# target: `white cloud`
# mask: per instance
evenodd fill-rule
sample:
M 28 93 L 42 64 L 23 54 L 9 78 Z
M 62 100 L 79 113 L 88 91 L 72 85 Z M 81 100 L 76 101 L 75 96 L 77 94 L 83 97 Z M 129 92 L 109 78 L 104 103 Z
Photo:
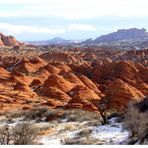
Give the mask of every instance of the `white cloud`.
M 65 32 L 65 30 L 64 29 L 60 29 L 51 27 L 52 28 L 44 27 L 29 26 L 23 25 L 15 25 L 7 23 L 0 22 L 0 31 L 8 34 L 17 34 L 30 33 L 45 34 L 60 34 Z
M 0 0 L 0 4 L 40 4 L 45 3 L 43 4 L 47 3 L 46 4 L 49 2 L 46 0 Z M 49 1 L 50 1 L 51 0 L 49 0 Z
M 16 4 L 20 4 L 24 7 L 16 11 L 8 10 L 0 10 L 0 17 L 1 16 L 3 16 L 1 13 L 7 13 L 5 14 L 4 15 L 6 17 L 15 16 L 22 17 L 26 16 L 27 17 L 60 17 L 70 19 L 81 19 L 94 18 L 102 16 L 114 16 L 133 17 L 144 16 L 148 16 L 147 5 L 148 7 L 148 0 L 0 0 L 0 4 L 10 4 L 12 8 Z
M 94 26 L 86 24 L 79 24 L 73 23 L 75 24 L 70 24 L 68 28 L 68 30 L 73 31 L 78 31 L 76 30 L 83 31 L 96 31 L 96 28 Z
M 5 12 L 1 12 L 1 9 L 0 12 L 0 16 L 1 18 L 10 17 L 17 17 L 19 15 L 17 13 L 9 11 Z

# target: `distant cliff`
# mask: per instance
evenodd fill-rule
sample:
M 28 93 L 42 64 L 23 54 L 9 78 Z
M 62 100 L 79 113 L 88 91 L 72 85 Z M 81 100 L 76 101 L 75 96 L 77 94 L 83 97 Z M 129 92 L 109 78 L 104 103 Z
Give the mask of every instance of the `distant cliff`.
M 93 40 L 87 40 L 83 43 L 103 43 L 114 42 L 124 40 L 136 40 L 148 38 L 148 34 L 144 28 L 140 29 L 134 28 L 130 28 L 132 29 L 121 29 L 116 31 L 118 32 L 114 32 L 106 35 L 103 35 Z

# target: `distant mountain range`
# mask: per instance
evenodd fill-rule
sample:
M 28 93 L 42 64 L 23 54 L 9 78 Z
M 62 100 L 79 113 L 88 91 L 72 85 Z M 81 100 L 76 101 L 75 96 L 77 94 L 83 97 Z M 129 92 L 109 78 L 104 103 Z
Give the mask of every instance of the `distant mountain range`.
M 100 36 L 93 40 L 94 39 L 88 39 L 81 43 L 91 44 L 89 43 L 94 43 L 98 44 L 101 43 L 109 43 L 122 41 L 126 41 L 130 40 L 128 41 L 135 40 L 141 40 L 148 39 L 148 32 L 146 32 L 146 29 L 142 28 L 143 29 L 132 28 L 130 29 L 121 29 L 116 31 L 118 32 L 115 32 L 105 35 Z
M 25 43 L 36 45 L 54 45 L 77 44 L 82 44 L 93 45 L 91 44 L 100 45 L 119 45 L 123 45 L 123 46 L 135 43 L 139 45 L 139 41 L 140 43 L 143 42 L 148 41 L 148 33 L 145 28 L 140 29 L 134 28 L 130 28 L 132 29 L 121 29 L 117 30 L 117 32 L 110 33 L 105 35 L 100 35 L 102 36 L 95 38 L 97 39 L 90 39 L 92 38 L 83 41 L 77 40 L 68 40 L 61 38 L 57 37 L 49 40 L 37 41 L 31 41 Z
M 39 45 L 46 45 L 59 44 L 70 44 L 75 43 L 79 43 L 82 41 L 76 40 L 68 40 L 61 38 L 57 37 L 55 38 L 54 38 L 50 40 L 36 41 L 31 41 L 27 42 L 28 44 Z

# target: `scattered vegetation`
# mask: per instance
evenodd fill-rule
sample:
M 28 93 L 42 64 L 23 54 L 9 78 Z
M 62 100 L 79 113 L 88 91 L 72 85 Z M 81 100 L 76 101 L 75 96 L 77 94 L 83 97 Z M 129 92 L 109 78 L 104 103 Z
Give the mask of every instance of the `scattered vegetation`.
M 65 125 L 65 130 L 70 130 L 71 131 L 75 129 L 76 128 L 72 125 L 67 125 L 69 124 Z
M 144 143 L 145 139 L 148 138 L 148 112 L 141 112 L 137 106 L 135 102 L 130 102 L 127 109 L 125 114 L 124 117 L 124 122 L 123 122 L 126 129 L 128 129 L 130 133 L 130 137 L 131 139 L 130 143 L 134 143 L 138 141 L 140 141 L 141 144 Z
M 89 137 L 82 138 L 80 139 L 79 137 L 71 138 L 65 138 L 61 140 L 61 144 L 66 145 L 94 145 L 92 144 L 96 145 L 99 144 L 97 145 L 103 144 L 103 141 L 101 141 L 98 139 L 92 138 L 94 137 L 89 136 Z
M 148 111 L 148 97 L 145 97 L 143 101 L 139 102 L 137 105 L 141 112 L 145 112 Z
M 101 100 L 98 104 L 98 109 L 103 120 L 102 123 L 102 125 L 109 123 L 108 122 L 105 112 L 106 109 L 109 101 L 110 100 L 106 97 L 105 97 L 102 99 Z
M 10 119 L 14 118 L 18 118 L 24 116 L 25 115 L 27 111 L 19 110 L 15 110 L 17 111 L 6 112 L 2 115 L 6 116 L 6 118 Z
M 89 137 L 92 132 L 92 129 L 89 129 L 88 128 L 81 130 L 77 135 L 77 137 Z
M 73 122 L 77 121 L 81 122 L 88 121 L 94 121 L 95 120 L 100 121 L 101 119 L 100 115 L 97 113 L 86 111 L 79 109 L 72 109 L 70 110 L 65 110 L 63 115 L 62 118 L 64 118 L 68 120 L 68 122 Z
M 30 120 L 34 120 L 40 118 L 40 119 L 44 117 L 45 116 L 46 116 L 48 109 L 49 108 L 43 107 L 39 108 L 41 107 L 36 107 L 38 108 L 33 108 L 25 114 L 25 118 Z
M 0 144 L 3 145 L 21 145 L 36 144 L 37 140 L 36 142 L 38 136 L 38 132 L 40 132 L 29 122 L 23 122 L 25 123 L 18 124 L 15 126 L 10 128 L 9 125 L 3 126 L 5 127 L 0 128 Z

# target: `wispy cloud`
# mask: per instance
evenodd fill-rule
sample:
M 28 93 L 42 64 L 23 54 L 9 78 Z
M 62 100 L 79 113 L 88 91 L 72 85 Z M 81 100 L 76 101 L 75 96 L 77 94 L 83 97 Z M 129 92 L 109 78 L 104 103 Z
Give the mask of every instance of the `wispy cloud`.
M 43 1 L 39 0 L 0 0 L 0 4 L 39 4 L 43 3 L 46 4 L 50 2 L 52 0 L 49 0 L 49 2 L 46 0 L 41 0 Z
M 23 6 L 23 8 L 16 11 L 16 13 L 13 9 L 12 13 L 13 15 L 10 14 L 11 10 L 3 11 L 0 10 L 0 14 L 3 13 L 7 13 L 3 15 L 5 16 L 18 17 L 60 17 L 68 19 L 81 19 L 94 18 L 102 16 L 114 16 L 131 17 L 148 16 L 147 5 L 148 7 L 148 0 L 123 0 L 125 1 L 117 0 L 0 0 L 0 5 L 4 5 L 2 4 L 11 5 L 12 8 L 15 4 L 19 4 Z M 0 16 L 4 16 L 2 15 L 0 15 Z
M 68 28 L 68 30 L 73 31 L 78 31 L 76 30 L 81 31 L 96 31 L 96 28 L 94 26 L 86 24 L 81 24 L 73 23 L 75 24 L 70 24 Z
M 13 17 L 18 17 L 19 15 L 15 12 L 10 11 L 6 11 L 2 12 L 0 10 L 0 17 L 3 18 L 10 17 L 8 18 Z
M 33 39 L 48 38 L 57 36 L 69 38 L 78 38 L 95 37 L 102 34 L 111 32 L 116 30 L 116 25 L 119 28 L 129 28 L 134 27 L 141 28 L 143 27 L 148 28 L 146 24 L 148 24 L 148 10 L 147 8 L 148 4 L 148 0 L 0 0 L 0 32 L 14 35 L 20 39 L 32 38 Z
M 65 30 L 63 29 L 56 28 L 50 27 L 52 28 L 48 27 L 50 28 L 46 27 L 39 27 L 33 26 L 21 25 L 17 25 L 6 23 L 0 22 L 0 30 L 8 34 L 19 34 L 28 33 L 32 33 L 37 34 L 35 33 L 40 34 L 50 34 L 48 35 L 53 34 L 60 34 L 65 32 Z

